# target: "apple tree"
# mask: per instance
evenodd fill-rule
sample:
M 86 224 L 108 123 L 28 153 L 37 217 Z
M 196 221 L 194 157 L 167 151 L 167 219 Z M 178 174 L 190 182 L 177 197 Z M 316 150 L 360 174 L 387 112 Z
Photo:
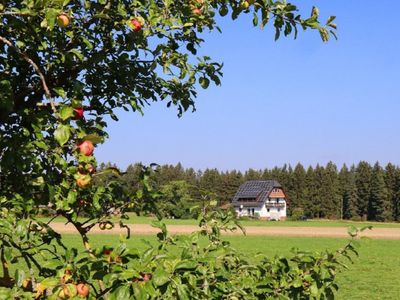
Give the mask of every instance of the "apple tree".
M 0 258 L 1 262 L 0 299 L 256 299 L 277 298 L 284 299 L 331 298 L 336 288 L 335 276 L 342 263 L 341 258 L 355 251 L 353 241 L 339 251 L 316 254 L 296 252 L 290 257 L 263 258 L 257 265 L 220 238 L 221 231 L 240 228 L 232 215 L 223 213 L 212 207 L 204 209 L 199 221 L 199 231 L 187 236 L 170 236 L 161 220 L 154 223 L 160 230 L 157 243 L 143 252 L 136 249 L 128 249 L 124 241 L 111 248 L 92 248 L 88 234 L 95 225 L 104 230 L 117 226 L 130 230 L 124 223 L 127 210 L 158 213 L 155 199 L 159 196 L 148 181 L 151 168 L 142 168 L 140 189 L 132 194 L 118 181 L 108 180 L 106 185 L 92 183 L 101 174 L 119 175 L 117 168 L 108 168 L 96 173 L 95 147 L 107 138 L 107 119 L 118 120 L 117 109 L 142 113 L 143 107 L 157 101 L 164 101 L 167 107 L 176 107 L 179 115 L 195 108 L 196 89 L 200 86 L 205 89 L 212 83 L 220 85 L 223 66 L 209 57 L 197 55 L 198 49 L 204 41 L 202 32 L 219 30 L 217 22 L 221 17 L 237 18 L 243 15 L 251 15 L 253 26 L 274 28 L 276 40 L 282 36 L 297 36 L 299 30 L 315 30 L 325 42 L 335 34 L 334 16 L 321 23 L 318 9 L 313 7 L 308 17 L 301 17 L 295 4 L 284 1 L 264 0 L 161 0 L 102 0 L 98 1 L 44 0 L 0 1 Z M 43 222 L 38 216 L 42 208 L 53 210 L 54 215 L 73 225 L 81 238 L 85 250 L 78 250 L 65 244 L 61 235 L 51 228 L 53 219 Z M 204 237 L 208 241 L 205 246 L 201 242 Z

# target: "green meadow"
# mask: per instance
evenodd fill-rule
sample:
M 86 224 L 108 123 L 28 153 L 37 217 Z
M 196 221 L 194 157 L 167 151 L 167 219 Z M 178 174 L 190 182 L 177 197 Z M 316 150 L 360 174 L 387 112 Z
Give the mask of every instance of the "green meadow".
M 339 290 L 337 294 L 337 299 L 349 300 L 356 299 L 367 299 L 371 300 L 392 299 L 400 299 L 400 240 L 392 240 L 362 239 L 359 248 L 359 257 L 354 259 L 354 263 L 348 265 L 348 270 L 343 270 L 338 276 Z M 283 255 L 290 255 L 292 248 L 297 248 L 301 250 L 314 251 L 323 251 L 327 249 L 333 250 L 338 249 L 346 244 L 347 240 L 339 238 L 282 237 L 244 236 L 228 236 L 223 238 L 230 241 L 235 248 L 242 252 L 247 254 L 256 260 L 259 254 L 268 256 Z M 117 235 L 90 235 L 91 247 L 113 246 L 117 243 L 120 237 Z M 141 235 L 139 236 L 134 236 L 127 240 L 128 247 L 134 247 L 143 250 L 149 246 L 145 243 L 156 243 L 156 237 L 148 235 Z M 75 247 L 84 250 L 79 236 L 75 234 L 66 234 L 62 236 L 64 241 L 69 247 Z M 19 266 L 14 265 L 13 269 Z
M 338 281 L 340 288 L 336 298 L 345 300 L 352 299 L 400 299 L 400 240 L 382 240 L 362 239 L 359 251 L 359 257 L 354 260 L 354 263 L 349 265 L 349 269 L 344 271 L 338 275 Z M 278 237 L 242 236 L 224 237 L 228 240 L 239 250 L 247 253 L 256 259 L 258 253 L 269 256 L 290 254 L 291 249 L 295 247 L 301 250 L 320 251 L 327 249 L 338 249 L 346 243 L 346 239 L 332 238 Z M 118 241 L 119 237 L 115 235 L 91 235 L 92 246 L 97 247 L 104 245 L 113 245 Z M 135 247 L 144 250 L 147 246 L 144 241 L 150 242 L 155 242 L 155 236 L 134 236 L 128 242 L 129 247 Z M 81 248 L 81 243 L 77 235 L 65 235 L 64 239 L 67 244 Z

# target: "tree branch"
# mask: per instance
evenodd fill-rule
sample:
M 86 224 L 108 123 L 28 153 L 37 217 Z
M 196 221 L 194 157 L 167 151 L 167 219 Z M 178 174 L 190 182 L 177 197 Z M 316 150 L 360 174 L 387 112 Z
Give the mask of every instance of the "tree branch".
M 3 277 L 6 278 L 10 278 L 9 267 L 7 262 L 5 258 L 4 251 L 4 246 L 3 248 L 2 246 L 0 255 L 2 267 L 3 269 Z
M 53 100 L 49 89 L 47 85 L 46 80 L 43 74 L 38 66 L 33 60 L 28 57 L 26 53 L 22 52 L 20 49 L 7 39 L 1 36 L 0 37 L 0 41 L 1 41 L 10 47 L 14 49 L 17 53 L 21 55 L 23 59 L 27 61 L 35 70 L 38 74 L 42 83 L 43 87 L 46 97 L 49 101 L 52 109 L 55 114 L 57 111 L 55 104 Z
M 26 13 L 17 12 L 9 11 L 5 11 L 7 12 L 2 12 L 1 11 L 0 16 L 4 16 L 8 15 L 13 16 L 29 16 L 32 14 Z

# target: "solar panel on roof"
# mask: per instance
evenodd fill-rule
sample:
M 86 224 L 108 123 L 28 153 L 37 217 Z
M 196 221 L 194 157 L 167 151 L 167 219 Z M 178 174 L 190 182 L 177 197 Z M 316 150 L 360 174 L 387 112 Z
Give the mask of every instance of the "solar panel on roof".
M 281 186 L 277 181 L 273 180 L 268 180 L 264 181 L 250 181 L 246 182 L 239 187 L 238 191 L 234 197 L 233 202 L 237 201 L 241 198 L 258 198 L 257 201 L 262 201 L 266 200 L 267 195 L 271 192 L 274 187 L 281 187 Z

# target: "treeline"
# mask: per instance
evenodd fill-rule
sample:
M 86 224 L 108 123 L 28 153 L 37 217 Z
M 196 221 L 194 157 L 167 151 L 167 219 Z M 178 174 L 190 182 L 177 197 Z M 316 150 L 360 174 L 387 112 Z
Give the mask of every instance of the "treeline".
M 243 173 L 235 170 L 225 172 L 214 169 L 208 169 L 201 171 L 183 167 L 180 163 L 176 165 L 161 165 L 151 175 L 151 180 L 155 188 L 161 192 L 160 204 L 168 215 L 175 217 L 187 217 L 193 204 L 201 205 L 202 201 L 211 197 L 218 201 L 220 206 L 228 207 L 231 200 L 240 185 L 247 180 L 263 180 L 274 179 L 280 182 L 287 194 L 289 215 L 293 210 L 302 210 L 307 218 L 321 218 L 384 221 L 400 221 L 400 168 L 390 163 L 383 167 L 378 163 L 373 166 L 363 161 L 348 168 L 345 164 L 339 169 L 335 164 L 330 162 L 325 166 L 318 165 L 314 167 L 305 168 L 300 163 L 294 167 L 287 165 L 270 169 L 258 170 L 250 169 Z M 134 190 L 138 181 L 141 168 L 141 164 L 133 164 L 128 167 L 126 171 L 120 178 L 127 187 Z M 101 164 L 100 169 L 111 166 L 111 164 Z

